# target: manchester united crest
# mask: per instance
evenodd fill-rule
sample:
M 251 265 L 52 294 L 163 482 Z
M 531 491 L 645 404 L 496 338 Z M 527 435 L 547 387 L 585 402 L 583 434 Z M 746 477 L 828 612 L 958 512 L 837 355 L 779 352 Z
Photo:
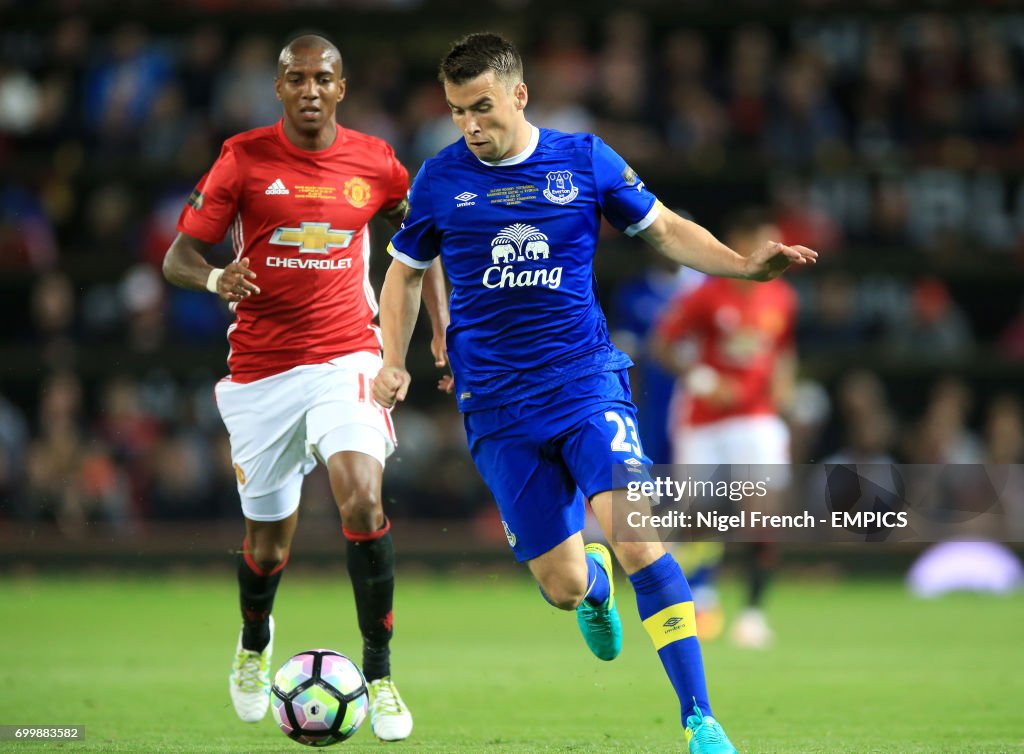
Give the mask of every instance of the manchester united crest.
M 360 177 L 356 176 L 345 182 L 343 192 L 346 199 L 353 207 L 360 208 L 366 206 L 370 199 L 371 195 L 371 186 L 366 180 Z

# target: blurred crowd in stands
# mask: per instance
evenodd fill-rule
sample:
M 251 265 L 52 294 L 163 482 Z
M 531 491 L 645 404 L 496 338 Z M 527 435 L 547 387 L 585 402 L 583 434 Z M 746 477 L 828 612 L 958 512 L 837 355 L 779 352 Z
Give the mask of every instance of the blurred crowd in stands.
M 530 4 L 507 30 L 525 52 L 532 122 L 571 131 L 595 131 L 625 156 L 666 203 L 691 211 L 710 228 L 730 203 L 757 201 L 772 206 L 784 240 L 806 243 L 824 254 L 819 271 L 791 277 L 801 296 L 798 349 L 808 368 L 792 420 L 797 463 L 833 457 L 933 463 L 1024 462 L 1024 418 L 1019 388 L 987 389 L 955 375 L 980 356 L 1019 371 L 1024 363 L 1024 171 L 1024 15 L 888 14 L 858 17 L 799 14 L 786 21 L 722 23 L 705 28 L 659 22 L 657 13 L 545 13 Z M 224 431 L 213 403 L 212 383 L 222 375 L 228 313 L 213 296 L 167 288 L 158 269 L 186 197 L 227 136 L 280 118 L 272 86 L 286 15 L 264 25 L 203 23 L 170 33 L 142 20 L 96 25 L 86 15 L 62 14 L 51 24 L 0 29 L 0 267 L 2 355 L 31 352 L 38 365 L 29 398 L 0 362 L 0 515 L 20 520 L 57 522 L 72 537 L 86 520 L 140 526 L 147 521 L 235 515 L 237 499 Z M 378 30 L 357 30 L 338 20 L 336 38 L 346 58 L 349 91 L 338 115 L 344 125 L 386 138 L 412 171 L 457 136 L 434 75 L 446 43 L 464 31 L 456 22 L 414 35 L 415 45 Z M 486 492 L 465 451 L 459 416 L 448 402 L 417 400 L 395 412 L 401 446 L 385 477 L 395 515 L 439 517 L 492 514 Z M 638 243 L 609 234 L 597 265 L 603 299 L 621 344 L 642 361 L 645 328 L 676 284 L 676 272 L 650 260 Z M 157 358 L 171 347 L 216 351 L 214 365 L 185 376 L 174 368 L 80 370 L 81 356 L 106 345 Z M 916 400 L 893 399 L 879 362 L 935 364 L 912 385 Z M 306 511 L 334 515 L 326 480 L 316 475 L 308 482 Z M 655 423 L 668 409 L 654 402 L 641 408 Z M 956 277 L 977 265 L 982 274 Z

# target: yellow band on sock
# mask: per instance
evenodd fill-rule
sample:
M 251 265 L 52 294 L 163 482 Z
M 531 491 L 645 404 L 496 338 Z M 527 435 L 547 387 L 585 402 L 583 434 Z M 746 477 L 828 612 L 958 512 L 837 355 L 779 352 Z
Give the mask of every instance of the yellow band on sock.
M 644 620 L 643 624 L 652 639 L 655 649 L 659 650 L 670 643 L 691 637 L 696 636 L 696 631 L 693 601 L 687 601 L 669 606 Z

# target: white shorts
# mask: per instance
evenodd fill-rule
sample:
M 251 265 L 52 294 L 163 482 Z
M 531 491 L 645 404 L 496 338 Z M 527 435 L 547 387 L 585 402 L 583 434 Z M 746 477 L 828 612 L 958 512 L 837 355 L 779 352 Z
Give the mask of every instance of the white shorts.
M 246 384 L 234 383 L 227 377 L 214 387 L 217 405 L 230 437 L 231 453 L 244 515 L 254 521 L 276 521 L 289 517 L 299 505 L 303 477 L 314 468 L 318 460 L 323 463 L 338 451 L 355 451 L 370 455 L 383 465 L 396 446 L 390 412 L 373 401 L 371 382 L 383 364 L 379 355 L 362 352 L 344 356 L 322 364 L 297 366 L 285 372 Z
M 704 425 L 686 426 L 675 430 L 672 438 L 674 463 L 691 465 L 776 466 L 790 464 L 790 434 L 787 425 L 776 415 L 759 415 L 728 418 Z M 749 469 L 752 477 L 774 476 L 773 481 L 783 485 L 788 479 L 788 471 L 767 469 Z

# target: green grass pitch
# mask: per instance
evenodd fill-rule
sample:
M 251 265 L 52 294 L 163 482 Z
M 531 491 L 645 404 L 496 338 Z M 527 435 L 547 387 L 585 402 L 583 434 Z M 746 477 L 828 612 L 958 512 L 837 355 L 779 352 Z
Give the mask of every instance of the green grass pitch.
M 911 600 L 898 583 L 795 583 L 782 580 L 770 597 L 771 616 L 780 637 L 773 651 L 740 651 L 721 641 L 705 646 L 712 703 L 734 742 L 742 753 L 1024 753 L 1024 599 L 960 595 L 933 601 Z M 684 752 L 674 697 L 637 618 L 628 582 L 619 575 L 619 596 L 626 634 L 622 657 L 606 664 L 589 656 L 572 617 L 547 606 L 525 576 L 503 573 L 468 581 L 410 577 L 400 580 L 396 606 L 395 677 L 415 716 L 415 731 L 407 742 L 385 746 L 374 740 L 368 724 L 335 752 Z M 219 576 L 55 579 L 42 577 L 7 579 L 0 586 L 0 724 L 85 724 L 87 740 L 72 745 L 0 741 L 0 751 L 181 752 L 299 752 L 303 748 L 285 739 L 269 717 L 251 726 L 236 720 L 227 693 L 227 673 L 239 626 L 232 574 Z M 350 590 L 341 567 L 327 578 L 286 574 L 275 610 L 278 623 L 274 668 L 294 652 L 324 646 L 360 657 Z M 726 591 L 727 605 L 735 606 L 737 591 Z

